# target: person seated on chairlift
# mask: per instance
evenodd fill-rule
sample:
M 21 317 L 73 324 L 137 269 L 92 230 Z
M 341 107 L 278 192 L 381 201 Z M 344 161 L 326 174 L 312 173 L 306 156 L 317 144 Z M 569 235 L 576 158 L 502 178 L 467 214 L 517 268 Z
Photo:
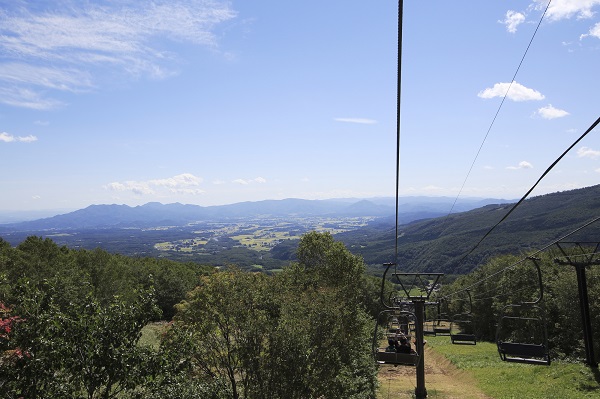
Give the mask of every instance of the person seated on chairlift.
M 401 336 L 399 340 L 399 344 L 396 347 L 396 352 L 401 353 L 405 353 L 409 354 L 413 352 L 412 351 L 410 343 L 406 337 L 405 336 Z
M 389 338 L 391 339 L 388 339 L 388 346 L 385 351 L 388 352 L 396 352 L 397 343 L 398 342 L 393 339 Z

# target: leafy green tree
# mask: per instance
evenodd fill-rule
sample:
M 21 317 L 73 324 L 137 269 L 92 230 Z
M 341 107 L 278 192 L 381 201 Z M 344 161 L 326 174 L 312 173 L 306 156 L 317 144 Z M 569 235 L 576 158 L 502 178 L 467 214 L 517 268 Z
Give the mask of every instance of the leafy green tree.
M 145 380 L 151 371 L 148 367 L 152 354 L 149 349 L 138 345 L 142 328 L 160 311 L 154 305 L 153 291 L 140 291 L 134 301 L 125 301 L 115 297 L 111 303 L 104 305 L 90 297 L 87 304 L 75 312 L 69 312 L 69 318 L 63 323 L 68 335 L 65 343 L 70 355 L 66 371 L 72 376 L 71 381 L 78 387 L 83 387 L 88 399 L 99 398 L 117 398 L 121 392 L 133 389 Z
M 327 234 L 308 234 L 300 242 L 299 262 L 274 276 L 230 270 L 203 277 L 200 284 L 179 307 L 172 328 L 181 336 L 190 336 L 193 343 L 188 356 L 193 369 L 205 380 L 210 379 L 226 383 L 225 388 L 233 398 L 298 398 L 341 397 L 359 399 L 375 397 L 376 367 L 371 354 L 372 326 L 362 299 L 364 264 Z
M 14 361 L 0 363 L 0 389 L 3 397 L 52 398 L 70 397 L 103 398 L 116 398 L 122 392 L 133 389 L 142 383 L 152 370 L 148 368 L 150 354 L 147 349 L 137 345 L 143 327 L 153 316 L 156 311 L 151 291 L 140 291 L 135 301 L 130 302 L 115 298 L 110 304 L 104 305 L 91 296 L 83 298 L 67 307 L 62 307 L 61 291 L 57 290 L 52 281 L 43 281 L 37 285 L 25 281 L 17 286 L 19 301 L 13 305 L 12 312 L 22 320 L 13 326 L 10 336 L 8 349 L 18 354 Z
M 261 375 L 264 369 L 262 364 L 266 352 L 267 336 L 272 329 L 276 311 L 272 296 L 266 294 L 268 290 L 268 277 L 263 274 L 253 273 L 245 273 L 236 271 L 218 273 L 203 277 L 199 286 L 191 292 L 187 300 L 180 307 L 175 323 L 181 323 L 183 328 L 195 337 L 197 344 L 194 349 L 193 361 L 199 372 L 205 376 L 221 381 L 227 381 L 227 389 L 232 392 L 233 398 L 246 397 L 253 386 L 262 384 L 265 380 Z

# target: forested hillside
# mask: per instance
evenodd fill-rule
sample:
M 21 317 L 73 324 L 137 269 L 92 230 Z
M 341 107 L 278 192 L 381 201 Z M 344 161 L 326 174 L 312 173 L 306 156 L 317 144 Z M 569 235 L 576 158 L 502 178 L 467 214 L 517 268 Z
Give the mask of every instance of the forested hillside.
M 511 208 L 513 204 L 489 205 L 463 213 L 451 214 L 444 217 L 406 224 L 399 227 L 398 248 L 399 255 L 398 262 L 404 271 L 417 271 L 440 272 L 451 274 L 466 274 L 492 256 L 507 254 L 517 255 L 538 249 L 572 232 L 600 215 L 600 185 L 581 189 L 555 193 L 531 198 L 525 201 L 502 223 L 481 244 L 470 256 L 463 258 L 480 240 Z M 393 261 L 395 244 L 394 238 L 395 230 L 393 221 L 388 220 L 388 225 L 380 222 L 363 229 L 338 234 L 335 238 L 345 243 L 353 253 L 363 256 L 367 264 L 378 265 Z M 583 241 L 595 241 L 600 235 L 600 223 L 596 223 L 582 230 L 569 239 Z

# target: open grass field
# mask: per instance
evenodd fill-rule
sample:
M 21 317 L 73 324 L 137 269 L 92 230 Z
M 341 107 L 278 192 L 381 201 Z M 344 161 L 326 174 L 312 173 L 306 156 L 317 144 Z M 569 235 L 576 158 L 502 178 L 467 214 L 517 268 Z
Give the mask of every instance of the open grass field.
M 592 369 L 582 364 L 574 364 L 555 361 L 549 366 L 540 366 L 501 362 L 495 344 L 485 342 L 474 345 L 452 345 L 448 336 L 427 337 L 425 356 L 425 383 L 429 398 L 452 399 L 474 399 L 478 398 L 505 399 L 567 399 L 600 398 L 600 372 L 596 369 Z M 416 381 L 415 368 L 405 366 L 386 366 L 380 366 L 379 376 L 380 388 L 378 399 L 413 398 Z

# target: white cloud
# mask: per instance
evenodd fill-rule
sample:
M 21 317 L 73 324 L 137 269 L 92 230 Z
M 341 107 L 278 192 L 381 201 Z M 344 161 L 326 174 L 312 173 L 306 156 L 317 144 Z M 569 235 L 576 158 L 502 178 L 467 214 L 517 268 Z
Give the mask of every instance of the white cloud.
M 518 166 L 509 166 L 505 168 L 511 170 L 525 169 L 529 169 L 533 168 L 533 165 L 530 163 L 526 161 L 523 161 L 519 163 Z
M 596 24 L 591 28 L 590 29 L 588 34 L 582 34 L 580 37 L 580 39 L 582 39 L 589 36 L 595 37 L 600 39 L 600 22 Z
M 350 123 L 363 124 L 375 124 L 378 122 L 375 120 L 363 118 L 334 118 L 335 121 L 340 122 Z
M 0 64 L 0 85 L 5 88 L 0 93 L 0 102 L 14 106 L 38 109 L 51 109 L 62 104 L 57 100 L 45 98 L 40 92 L 50 90 L 52 96 L 57 92 L 77 92 L 86 91 L 96 86 L 95 82 L 107 74 L 123 74 L 138 77 L 163 78 L 173 74 L 171 67 L 176 54 L 163 52 L 160 48 L 161 41 L 170 40 L 217 48 L 217 40 L 214 31 L 217 25 L 237 17 L 229 2 L 196 0 L 156 0 L 149 2 L 126 0 L 98 5 L 92 3 L 66 0 L 62 7 L 56 7 L 51 1 L 41 5 L 37 2 L 24 0 L 11 8 L 4 8 L 0 14 L 0 24 L 2 31 L 0 38 L 0 51 L 5 61 Z M 42 63 L 53 67 L 40 67 Z
M 597 159 L 600 155 L 600 151 L 591 149 L 592 148 L 586 147 L 582 147 L 578 149 L 577 154 L 578 157 L 585 158 Z
M 197 187 L 204 180 L 189 173 L 185 173 L 168 178 L 162 179 L 156 179 L 145 181 L 135 181 L 113 182 L 106 185 L 105 189 L 119 192 L 130 191 L 137 195 L 151 195 L 156 193 L 161 190 L 165 190 L 171 193 L 197 195 L 205 192 Z
M 555 0 L 551 2 L 545 17 L 552 21 L 556 21 L 570 18 L 574 16 L 578 19 L 586 19 L 591 18 L 594 14 L 593 8 L 598 5 L 600 5 L 600 0 Z M 548 4 L 548 0 L 534 0 L 534 8 L 541 10 L 545 9 Z
M 116 191 L 120 192 L 125 191 L 130 191 L 137 195 L 148 195 L 156 193 L 149 186 L 146 182 L 128 181 L 122 183 L 118 182 L 109 183 L 105 188 L 112 191 Z
M 193 186 L 198 186 L 204 179 L 197 177 L 192 174 L 188 173 L 184 173 L 170 178 L 162 179 L 150 180 L 148 184 L 159 186 L 164 186 L 169 188 L 173 188 Z
M 10 142 L 23 142 L 28 143 L 33 142 L 38 140 L 36 136 L 31 135 L 25 136 L 16 136 L 9 134 L 5 132 L 0 132 L 0 141 L 3 142 L 9 143 Z
M 515 33 L 519 25 L 525 21 L 525 15 L 521 13 L 514 11 L 510 10 L 506 12 L 506 16 L 504 20 L 497 22 L 503 23 L 506 27 L 507 31 L 511 33 Z
M 239 184 L 243 185 L 247 185 L 249 184 L 256 183 L 263 184 L 267 182 L 267 180 L 261 177 L 256 177 L 258 178 L 250 179 L 236 179 L 231 182 Z
M 478 97 L 486 99 L 497 97 L 502 97 L 506 96 L 508 99 L 519 102 L 520 101 L 541 100 L 545 98 L 541 93 L 533 89 L 528 88 L 516 82 L 511 83 L 496 83 L 492 88 L 488 88 L 478 93 Z
M 24 142 L 34 142 L 38 140 L 36 136 L 31 135 L 27 135 L 29 136 L 17 137 L 17 141 Z
M 538 109 L 536 113 L 540 116 L 545 119 L 554 119 L 564 117 L 570 114 L 567 111 L 555 108 L 550 104 L 548 106 L 544 107 Z

